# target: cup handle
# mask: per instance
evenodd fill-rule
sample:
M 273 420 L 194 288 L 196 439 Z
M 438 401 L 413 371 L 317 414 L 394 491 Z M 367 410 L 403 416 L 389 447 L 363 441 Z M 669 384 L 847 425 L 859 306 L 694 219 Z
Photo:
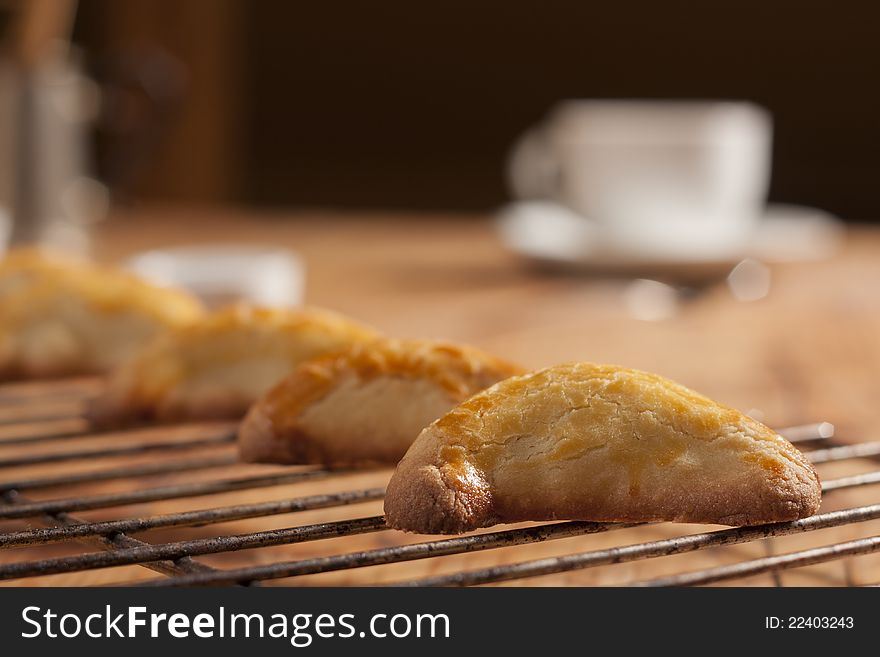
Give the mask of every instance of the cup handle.
M 507 174 L 510 191 L 517 200 L 549 200 L 556 197 L 559 184 L 560 168 L 549 141 L 546 128 L 538 126 L 528 130 L 519 137 L 512 147 L 508 159 Z

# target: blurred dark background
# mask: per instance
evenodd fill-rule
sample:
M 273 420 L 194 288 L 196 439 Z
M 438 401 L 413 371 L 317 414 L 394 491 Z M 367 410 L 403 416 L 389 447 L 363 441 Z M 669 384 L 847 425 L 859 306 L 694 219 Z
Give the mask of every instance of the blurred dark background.
M 559 99 L 609 97 L 748 99 L 768 107 L 775 117 L 775 148 L 771 200 L 818 206 L 849 219 L 880 219 L 880 9 L 871 1 L 763 0 L 577 2 L 561 0 L 523 1 L 405 0 L 294 2 L 279 0 L 81 0 L 74 38 L 83 47 L 89 69 L 100 81 L 117 85 L 115 120 L 99 134 L 99 172 L 124 199 L 472 210 L 490 209 L 506 199 L 503 163 L 512 141 Z

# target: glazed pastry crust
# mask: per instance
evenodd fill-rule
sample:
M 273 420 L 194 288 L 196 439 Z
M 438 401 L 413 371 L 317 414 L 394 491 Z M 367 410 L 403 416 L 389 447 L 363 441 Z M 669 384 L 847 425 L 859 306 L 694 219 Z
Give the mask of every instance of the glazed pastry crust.
M 239 447 L 242 460 L 248 461 L 300 464 L 348 465 L 396 464 L 424 427 L 473 394 L 505 378 L 523 372 L 520 368 L 473 348 L 438 341 L 383 339 L 368 343 L 355 345 L 343 352 L 304 363 L 254 404 L 239 431 Z
M 179 327 L 196 320 L 203 314 L 203 308 L 197 300 L 184 292 L 152 285 L 124 271 L 87 262 L 27 249 L 14 251 L 0 261 L 0 379 L 53 377 L 107 372 L 127 359 L 158 332 L 168 327 Z
M 424 430 L 401 461 L 388 486 L 385 502 L 386 521 L 393 528 L 422 533 L 459 533 L 504 522 L 563 519 L 624 522 L 663 521 L 749 525 L 791 520 L 816 513 L 822 491 L 815 469 L 795 447 L 763 424 L 657 375 L 610 366 L 578 363 L 553 367 L 502 382 L 468 400 Z
M 113 374 L 104 394 L 95 400 L 88 414 L 94 426 L 110 426 L 152 421 L 165 422 L 191 420 L 241 418 L 256 399 L 303 361 L 345 348 L 357 342 L 377 339 L 378 333 L 333 312 L 311 308 L 295 310 L 268 309 L 239 305 L 213 312 L 198 322 L 161 334 L 132 360 Z

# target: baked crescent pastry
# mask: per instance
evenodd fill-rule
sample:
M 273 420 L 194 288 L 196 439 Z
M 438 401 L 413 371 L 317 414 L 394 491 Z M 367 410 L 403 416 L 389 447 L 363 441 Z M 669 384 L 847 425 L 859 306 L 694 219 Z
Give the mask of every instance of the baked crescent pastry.
M 113 374 L 104 394 L 93 402 L 89 415 L 94 425 L 103 426 L 149 421 L 161 422 L 204 419 L 240 419 L 256 399 L 303 361 L 347 347 L 356 342 L 377 339 L 378 333 L 337 314 L 317 309 L 286 310 L 257 308 L 240 305 L 216 311 L 198 322 L 161 334 L 132 360 Z
M 386 339 L 364 344 L 357 344 L 344 352 L 305 363 L 255 403 L 239 430 L 240 457 L 245 461 L 302 464 L 346 465 L 374 463 L 396 464 L 423 428 L 475 393 L 507 377 L 522 373 L 521 369 L 473 348 L 435 341 Z
M 388 486 L 385 501 L 386 522 L 393 528 L 422 533 L 459 533 L 504 522 L 563 519 L 602 521 L 670 521 L 747 525 L 786 521 L 811 515 L 819 508 L 821 490 L 818 476 L 806 458 L 787 441 L 757 421 L 657 375 L 610 366 L 582 363 L 561 365 L 506 380 L 467 400 L 424 430 L 401 461 Z
M 142 344 L 167 327 L 182 326 L 198 318 L 203 312 L 201 304 L 192 297 L 180 291 L 152 285 L 121 270 L 58 256 L 52 256 L 30 249 L 11 252 L 0 263 L 0 375 L 1 379 L 52 377 L 106 372 L 128 359 Z

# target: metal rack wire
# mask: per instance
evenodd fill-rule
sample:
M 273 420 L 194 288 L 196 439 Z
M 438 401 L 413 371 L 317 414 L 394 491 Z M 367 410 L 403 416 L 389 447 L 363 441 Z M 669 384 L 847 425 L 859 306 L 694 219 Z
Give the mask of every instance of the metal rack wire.
M 260 549 L 375 533 L 398 534 L 386 528 L 381 515 L 347 517 L 343 519 L 194 538 L 172 537 L 151 543 L 131 535 L 209 526 L 234 521 L 266 519 L 290 513 L 339 508 L 383 499 L 384 487 L 343 489 L 346 478 L 358 472 L 307 467 L 273 468 L 271 472 L 240 477 L 235 471 L 249 467 L 238 463 L 232 450 L 235 426 L 152 428 L 149 439 L 135 431 L 109 435 L 93 433 L 78 416 L 85 400 L 96 389 L 93 381 L 0 385 L 0 579 L 27 585 L 31 578 L 125 566 L 142 566 L 165 577 L 136 583 L 150 586 L 209 585 L 253 585 L 273 580 L 521 546 L 634 528 L 634 523 L 556 522 L 351 551 L 317 556 L 267 561 L 257 555 Z M 500 565 L 392 582 L 409 586 L 462 586 L 517 581 L 545 576 L 754 542 L 831 528 L 849 527 L 880 519 L 880 502 L 823 512 L 803 520 L 760 526 L 687 533 L 689 525 L 681 525 L 681 535 L 536 559 L 524 558 Z M 625 582 L 641 586 L 695 585 L 721 582 L 880 552 L 880 536 L 868 536 L 674 574 Z M 262 501 L 147 515 L 114 515 L 112 510 L 170 500 L 186 506 L 197 498 L 325 481 L 338 485 L 340 490 Z M 790 439 L 799 442 L 815 465 L 880 459 L 880 441 L 843 444 L 833 438 L 830 425 L 824 423 L 782 430 Z M 826 497 L 837 491 L 861 489 L 880 483 L 880 469 L 829 478 L 822 483 Z M 246 565 L 220 569 L 197 560 L 207 555 L 224 555 L 243 550 L 254 556 Z M 69 547 L 74 543 L 99 546 L 102 550 L 35 558 L 27 551 L 57 544 Z M 195 479 L 151 486 L 146 479 L 175 476 Z M 102 484 L 132 483 L 127 490 L 100 492 Z M 71 515 L 83 512 L 111 513 L 111 518 L 87 519 Z M 89 469 L 67 470 L 71 464 L 89 463 Z M 53 491 L 48 498 L 31 499 L 30 495 Z M 23 477 L 8 473 L 23 470 L 31 472 Z M 158 456 L 170 459 L 143 462 Z

